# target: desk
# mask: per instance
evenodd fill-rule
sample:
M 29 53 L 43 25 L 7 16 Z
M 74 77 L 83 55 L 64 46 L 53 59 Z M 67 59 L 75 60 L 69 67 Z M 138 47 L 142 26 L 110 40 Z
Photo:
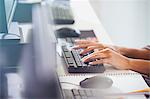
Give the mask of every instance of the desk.
M 71 0 L 71 5 L 74 15 L 75 20 L 75 24 L 71 25 L 69 25 L 55 26 L 58 28 L 67 26 L 68 27 L 77 28 L 75 29 L 84 30 L 89 30 L 93 29 L 94 30 L 99 41 L 103 42 L 104 43 L 112 44 L 111 40 L 109 36 L 106 32 L 102 24 L 96 15 L 89 1 L 90 0 Z
M 74 24 L 68 27 L 75 28 L 76 28 L 80 30 L 88 30 L 93 29 L 99 41 L 103 43 L 112 44 L 111 38 L 109 36 L 103 26 L 101 22 L 96 15 L 88 0 L 72 0 L 71 2 L 71 6 L 74 14 L 75 20 L 75 24 Z M 70 82 L 71 80 L 71 83 L 74 82 L 74 84 L 79 84 L 80 81 L 87 77 L 90 77 L 96 75 L 98 74 L 90 74 L 85 77 L 84 74 L 77 74 L 75 78 L 74 74 L 66 74 L 64 68 L 62 68 L 62 63 L 58 63 L 59 68 L 58 69 L 58 73 L 60 77 L 60 82 Z M 116 70 L 112 67 L 107 65 L 105 65 L 106 69 L 105 73 L 117 72 L 122 72 Z M 69 85 L 71 84 L 66 84 L 62 83 L 62 87 L 66 89 L 79 88 L 80 88 L 79 86 Z M 122 88 L 120 84 L 121 89 L 125 89 L 124 90 L 116 89 L 109 90 L 109 91 L 114 92 L 116 90 L 121 92 L 122 91 L 124 92 L 128 90 L 131 90 L 132 88 L 131 89 L 127 87 L 128 88 L 123 88 L 124 85 L 123 84 Z M 131 83 L 130 81 L 124 82 L 128 84 L 125 85 L 129 85 L 133 82 L 139 80 L 133 79 L 131 78 Z M 137 96 L 135 97 L 128 97 L 128 99 L 134 99 L 132 98 L 141 99 L 141 98 L 143 99 L 143 97 Z M 118 81 L 115 81 L 116 84 L 113 86 L 115 86 L 121 81 L 120 77 L 119 79 L 117 78 Z M 139 81 L 138 84 L 136 85 L 139 85 L 139 83 L 144 83 L 144 79 L 143 81 Z M 142 85 L 141 89 L 142 88 L 147 87 L 144 85 Z M 139 79 L 143 79 L 139 74 Z M 60 28 L 60 26 L 56 26 L 56 28 Z M 67 26 L 68 26 L 68 25 L 64 25 L 64 27 Z M 62 60 L 58 60 L 59 62 Z M 130 72 L 132 72 L 131 70 Z M 134 75 L 133 77 L 134 79 Z M 136 75 L 135 77 L 137 77 Z
M 64 27 L 66 26 L 79 29 L 80 30 L 89 30 L 93 29 L 99 41 L 105 43 L 110 44 L 112 43 L 111 40 L 103 27 L 101 23 L 94 12 L 93 9 L 90 4 L 88 0 L 72 0 L 71 2 L 71 6 L 74 14 L 75 20 L 75 24 L 71 25 L 66 25 L 56 26 L 56 28 Z M 20 25 L 20 26 L 22 29 L 24 33 L 23 32 L 24 37 L 24 41 L 26 41 L 27 35 L 29 32 L 30 28 L 32 28 L 32 26 L 30 25 Z M 59 74 L 60 78 L 60 81 L 63 81 L 65 79 L 70 79 L 71 76 L 67 76 L 62 79 L 60 75 Z M 58 68 L 60 68 L 62 67 L 62 65 L 61 61 L 59 61 L 60 58 L 57 59 L 59 60 L 57 61 L 61 63 L 59 65 L 58 63 Z M 74 86 L 70 86 L 72 87 L 68 87 L 70 88 L 74 88 Z M 111 67 L 107 66 L 109 67 L 108 71 L 109 71 Z M 11 74 L 10 78 L 11 80 L 11 76 L 15 77 Z M 64 89 L 66 87 L 62 85 Z M 59 69 L 58 70 L 58 72 L 60 72 Z M 94 75 L 90 75 L 88 76 L 92 76 Z M 84 78 L 81 78 L 78 80 L 82 79 Z M 11 90 L 10 88 L 9 90 Z M 11 86 L 11 83 L 10 84 Z
M 79 29 L 80 30 L 91 30 L 91 29 L 95 31 L 97 38 L 101 39 L 99 40 L 105 43 L 111 43 L 111 41 L 109 37 L 105 31 L 101 23 L 94 12 L 93 9 L 90 4 L 88 0 L 82 0 L 84 1 L 78 0 L 72 0 L 71 2 L 71 6 L 74 14 L 75 20 L 75 24 L 71 25 L 66 25 L 56 26 L 56 28 L 64 27 L 66 26 Z M 19 76 L 17 73 L 17 75 L 15 74 L 8 74 L 7 77 L 9 78 L 8 81 L 8 86 L 10 86 L 12 87 L 9 87 L 8 92 L 9 90 L 9 95 L 14 97 L 15 98 L 20 97 L 20 93 L 18 88 L 20 84 L 21 81 Z M 20 24 L 21 29 L 22 27 L 23 37 L 23 41 L 21 42 L 27 42 L 27 37 L 30 32 L 30 30 L 32 27 L 32 25 L 30 24 Z M 61 66 L 58 67 L 60 67 L 63 65 L 60 63 Z M 11 80 L 13 79 L 14 81 Z
M 69 27 L 81 30 L 92 30 L 90 29 L 94 30 L 96 36 L 100 42 L 108 44 L 112 44 L 111 38 L 109 36 L 105 30 L 102 24 L 95 13 L 93 8 L 92 8 L 90 3 L 89 0 L 71 0 L 71 5 L 74 16 L 75 22 L 73 25 L 56 25 L 56 29 L 63 27 Z M 64 72 L 63 68 L 61 67 L 60 66 L 59 70 L 61 73 Z M 59 66 L 62 64 L 60 63 L 57 65 Z M 109 66 L 106 68 L 110 68 Z
M 81 30 L 92 30 L 90 29 L 94 30 L 95 33 L 97 38 L 98 38 L 99 41 L 107 44 L 112 44 L 111 40 L 109 36 L 106 32 L 102 24 L 98 18 L 90 4 L 89 0 L 71 0 L 71 5 L 73 12 L 75 20 L 75 24 L 71 25 L 56 25 L 56 29 L 63 27 L 69 27 Z M 21 25 L 21 27 L 24 32 L 24 38 L 26 38 L 29 28 L 31 28 L 31 25 Z

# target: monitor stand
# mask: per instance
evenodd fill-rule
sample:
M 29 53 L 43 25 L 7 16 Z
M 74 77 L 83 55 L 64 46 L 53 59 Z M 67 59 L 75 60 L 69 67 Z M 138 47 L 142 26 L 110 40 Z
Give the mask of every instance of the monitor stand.
M 22 37 L 21 32 L 20 34 L 19 26 L 17 22 L 12 22 L 9 27 L 8 33 L 0 33 L 0 41 L 1 45 L 3 42 L 4 44 L 11 43 L 19 43 L 21 41 Z

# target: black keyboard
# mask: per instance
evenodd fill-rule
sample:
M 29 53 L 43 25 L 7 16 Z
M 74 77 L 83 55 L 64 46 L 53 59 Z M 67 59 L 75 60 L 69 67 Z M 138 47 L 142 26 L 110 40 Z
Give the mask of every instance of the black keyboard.
M 96 91 L 88 89 L 84 90 L 85 89 L 70 89 L 72 90 L 67 89 L 63 89 L 63 94 L 66 99 L 97 99 L 101 99 L 99 98 L 98 97 L 100 93 L 97 92 L 99 91 Z M 97 97 L 97 98 L 96 98 L 96 97 Z
M 130 99 L 132 97 L 134 99 L 139 95 L 139 96 L 143 96 L 143 95 L 145 96 L 145 99 L 150 99 L 149 97 L 149 93 L 148 93 L 144 95 L 144 94 L 142 95 L 143 94 L 135 94 L 123 93 L 117 92 L 119 93 L 115 93 L 107 91 L 106 91 L 99 89 L 64 89 L 62 90 L 63 92 L 64 98 L 67 99 L 126 99 L 128 95 L 129 97 L 130 95 Z
M 65 46 L 62 46 L 63 55 L 66 62 L 67 68 L 69 73 L 103 73 L 105 70 L 104 66 L 102 65 L 104 64 L 94 65 L 90 65 L 87 61 L 87 63 L 82 62 L 82 61 L 81 59 L 85 56 L 91 53 L 91 52 L 85 55 L 80 55 L 80 51 L 82 50 L 78 49 L 80 50 L 74 50 L 76 49 L 69 50 L 68 46 L 67 45 L 63 45 Z
M 56 24 L 73 24 L 75 22 L 74 19 L 73 14 L 71 8 L 72 7 L 65 7 L 66 5 L 65 6 L 61 7 L 63 6 L 56 6 L 52 7 L 52 13 L 55 25 Z
M 122 95 L 119 96 L 118 94 L 118 98 L 114 95 L 116 94 L 113 95 L 112 93 L 107 93 L 106 95 L 106 92 L 102 92 L 102 90 L 94 89 L 63 89 L 63 94 L 65 99 L 120 99 L 119 97 Z M 112 98 L 115 96 L 117 98 Z

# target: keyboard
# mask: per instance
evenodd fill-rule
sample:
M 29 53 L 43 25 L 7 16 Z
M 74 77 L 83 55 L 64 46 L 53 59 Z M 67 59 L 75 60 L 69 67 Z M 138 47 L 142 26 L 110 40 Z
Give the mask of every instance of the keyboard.
M 65 99 L 120 99 L 120 96 L 122 95 L 117 94 L 109 93 L 101 91 L 103 90 L 93 89 L 63 89 L 63 94 L 65 98 Z M 117 97 L 118 95 L 118 98 Z
M 66 99 L 101 99 L 99 98 L 98 97 L 98 94 L 101 94 L 96 92 L 97 91 L 92 90 L 88 89 L 90 90 L 76 89 L 63 89 L 63 94 Z M 97 97 L 97 98 L 96 98 L 96 97 Z
M 101 89 L 63 89 L 62 91 L 65 99 L 126 99 L 128 97 L 129 99 L 129 97 L 131 98 L 132 96 L 132 99 L 136 99 L 134 98 L 139 97 L 144 95 L 146 97 L 143 99 L 150 99 L 150 97 L 149 93 L 145 94 L 146 95 L 142 94 L 136 94 L 122 93 L 118 92 L 118 93 L 110 91 L 109 93 L 109 91 L 105 91 Z
M 105 70 L 104 66 L 102 65 L 104 64 L 94 65 L 90 65 L 87 61 L 87 63 L 82 62 L 82 58 L 87 55 L 91 53 L 92 53 L 92 51 L 84 55 L 80 55 L 80 51 L 83 49 L 77 49 L 79 50 L 71 49 L 70 51 L 70 49 L 73 45 L 73 43 L 75 39 L 73 38 L 67 38 L 67 42 L 68 40 L 69 45 L 63 45 L 62 48 L 63 56 L 65 60 L 68 72 L 71 73 L 103 73 Z
M 70 7 L 66 7 L 62 6 L 64 7 L 60 6 L 56 6 L 52 7 L 52 13 L 55 25 L 56 24 L 73 24 L 75 22 L 74 19 L 72 11 Z

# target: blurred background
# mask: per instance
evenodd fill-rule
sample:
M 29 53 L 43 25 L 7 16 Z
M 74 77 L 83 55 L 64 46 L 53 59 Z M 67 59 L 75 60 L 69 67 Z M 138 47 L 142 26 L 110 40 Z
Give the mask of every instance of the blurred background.
M 98 17 L 102 23 L 105 29 L 110 36 L 114 44 L 120 45 L 122 46 L 135 47 L 137 48 L 142 47 L 150 43 L 150 4 L 150 0 L 90 0 L 92 6 Z

